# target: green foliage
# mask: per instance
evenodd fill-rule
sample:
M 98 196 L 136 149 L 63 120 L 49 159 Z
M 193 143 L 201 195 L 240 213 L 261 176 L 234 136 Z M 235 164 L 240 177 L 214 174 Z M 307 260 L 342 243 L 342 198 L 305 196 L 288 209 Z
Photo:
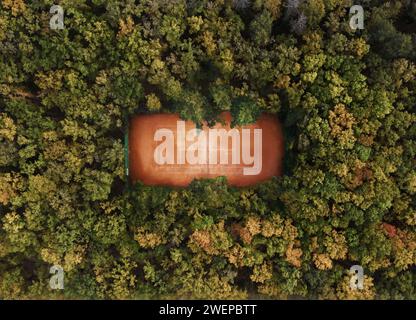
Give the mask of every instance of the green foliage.
M 299 1 L 300 7 L 289 7 L 297 1 L 215 1 L 155 0 L 129 1 L 98 0 L 60 1 L 65 10 L 65 30 L 49 30 L 49 1 L 2 0 L 0 6 L 0 299 L 44 298 L 216 298 L 233 299 L 249 297 L 347 299 L 415 299 L 416 223 L 416 78 L 414 30 L 415 12 L 409 1 L 365 1 L 365 29 L 352 32 L 348 26 L 348 8 L 352 1 Z M 232 188 L 222 177 L 194 182 L 186 188 L 151 187 L 138 183 L 128 191 L 125 187 L 123 140 L 126 116 L 137 113 L 176 112 L 184 119 L 214 123 L 220 111 L 231 110 L 236 126 L 254 122 L 262 111 L 279 115 L 286 134 L 286 160 L 284 176 L 249 188 Z M 365 267 L 365 291 L 352 291 L 349 287 L 348 268 L 356 263 Z M 65 270 L 65 291 L 49 289 L 49 267 L 57 263 Z M 305 29 L 290 34 L 290 22 L 302 14 L 306 19 Z

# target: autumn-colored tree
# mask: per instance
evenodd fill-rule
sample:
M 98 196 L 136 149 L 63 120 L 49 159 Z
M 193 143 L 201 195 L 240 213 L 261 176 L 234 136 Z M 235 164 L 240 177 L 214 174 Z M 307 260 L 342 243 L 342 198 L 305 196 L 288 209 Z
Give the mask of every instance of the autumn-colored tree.
M 348 10 L 353 1 L 317 0 L 224 0 L 58 1 L 65 10 L 64 30 L 52 30 L 49 26 L 51 1 L 4 0 L 0 2 L 0 299 L 45 298 L 133 299 L 140 298 L 215 298 L 234 299 L 264 296 L 271 298 L 366 299 L 415 299 L 416 153 L 416 75 L 415 8 L 411 1 L 364 1 L 365 29 L 350 30 Z M 219 114 L 227 109 L 234 115 L 233 126 L 254 122 L 263 111 L 278 115 L 284 127 L 286 152 L 284 175 L 248 188 L 231 188 L 223 178 L 194 181 L 188 188 L 175 189 L 137 184 L 129 185 L 124 169 L 124 137 L 129 117 L 137 113 L 176 112 L 184 119 L 215 124 Z M 65 270 L 65 291 L 49 289 L 49 267 L 58 264 Z M 363 291 L 357 291 L 349 286 L 349 266 L 362 265 L 365 275 Z

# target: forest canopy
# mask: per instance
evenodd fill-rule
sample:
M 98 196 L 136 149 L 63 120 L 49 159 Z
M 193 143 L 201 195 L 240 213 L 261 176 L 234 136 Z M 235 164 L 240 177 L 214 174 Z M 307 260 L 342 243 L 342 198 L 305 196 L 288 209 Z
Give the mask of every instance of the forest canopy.
M 414 1 L 286 0 L 55 0 L 0 0 L 0 299 L 54 298 L 133 299 L 144 298 L 199 298 L 222 299 L 262 297 L 274 298 L 363 299 L 416 299 L 416 5 Z M 124 137 L 130 115 L 163 112 L 179 114 L 183 119 L 213 123 L 222 111 L 232 112 L 236 126 L 254 122 L 262 112 L 277 114 L 284 126 L 286 155 L 284 175 L 250 188 L 231 188 L 225 179 L 196 180 L 187 188 L 150 187 L 140 183 L 128 185 L 125 169 Z M 356 3 L 364 7 L 364 29 L 351 30 L 349 8 Z M 49 269 L 56 264 L 64 269 L 65 290 L 51 290 Z M 364 289 L 351 289 L 349 269 L 355 264 L 364 267 Z M 55 4 L 64 8 L 63 30 L 50 28 L 50 7 Z

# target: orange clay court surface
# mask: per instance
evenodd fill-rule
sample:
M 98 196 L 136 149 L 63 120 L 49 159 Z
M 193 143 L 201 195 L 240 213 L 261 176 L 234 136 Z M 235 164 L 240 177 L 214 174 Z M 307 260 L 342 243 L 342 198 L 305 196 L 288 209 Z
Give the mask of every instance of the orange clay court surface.
M 282 129 L 277 117 L 267 114 L 262 114 L 256 123 L 241 127 L 235 127 L 239 130 L 241 138 L 241 129 L 258 129 L 262 129 L 262 164 L 261 171 L 256 175 L 243 175 L 243 168 L 249 166 L 240 162 L 240 164 L 233 164 L 230 160 L 228 164 L 195 164 L 191 165 L 185 161 L 185 164 L 168 164 L 158 165 L 154 159 L 154 151 L 161 141 L 154 141 L 154 135 L 157 130 L 162 128 L 171 129 L 175 137 L 175 160 L 176 154 L 177 121 L 181 120 L 177 114 L 154 114 L 150 115 L 137 115 L 130 120 L 129 141 L 129 174 L 132 182 L 139 180 L 148 185 L 181 186 L 181 187 L 189 185 L 193 179 L 210 178 L 221 176 L 226 176 L 230 185 L 237 186 L 249 186 L 266 180 L 272 177 L 281 175 L 284 150 L 284 145 Z M 226 125 L 218 122 L 213 128 L 230 130 L 231 115 L 228 111 L 219 115 Z M 186 132 L 196 127 L 194 123 L 186 120 L 185 125 Z M 250 151 L 252 156 L 254 149 L 254 134 L 251 133 Z M 229 157 L 231 158 L 232 139 L 228 139 Z M 204 122 L 202 130 L 207 132 L 209 128 Z M 186 148 L 194 142 L 186 141 Z

